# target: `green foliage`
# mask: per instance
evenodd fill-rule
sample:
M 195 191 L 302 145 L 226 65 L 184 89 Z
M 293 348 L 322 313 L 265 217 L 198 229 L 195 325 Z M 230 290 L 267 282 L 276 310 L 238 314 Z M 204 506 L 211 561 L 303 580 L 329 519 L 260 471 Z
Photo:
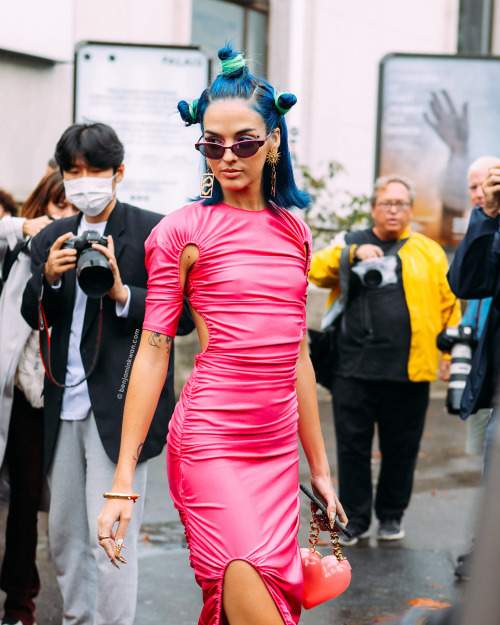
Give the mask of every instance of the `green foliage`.
M 335 161 L 329 161 L 326 166 L 326 170 L 317 177 L 313 176 L 309 167 L 303 164 L 299 167 L 302 178 L 302 188 L 310 194 L 312 198 L 311 206 L 306 210 L 305 220 L 312 232 L 314 249 L 320 249 L 329 245 L 332 238 L 341 231 L 359 230 L 369 227 L 371 214 L 369 199 L 367 195 L 354 195 L 350 192 L 333 189 L 332 181 L 343 169 L 342 165 Z

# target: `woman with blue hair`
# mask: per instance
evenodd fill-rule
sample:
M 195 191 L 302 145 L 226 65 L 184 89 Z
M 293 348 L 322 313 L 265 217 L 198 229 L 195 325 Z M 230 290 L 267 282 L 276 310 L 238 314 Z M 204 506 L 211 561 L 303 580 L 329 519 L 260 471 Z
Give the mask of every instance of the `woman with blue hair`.
M 311 250 L 311 234 L 305 223 L 286 209 L 307 206 L 309 198 L 296 187 L 291 166 L 284 115 L 297 102 L 294 95 L 276 92 L 267 81 L 250 75 L 242 55 L 227 47 L 219 51 L 223 71 L 194 103 L 180 102 L 178 108 L 186 125 L 200 123 L 202 134 L 196 146 L 206 162 L 199 200 L 165 217 L 151 234 L 146 244 L 149 279 L 146 313 L 140 347 L 134 363 L 125 408 L 121 450 L 112 490 L 99 520 L 100 539 L 112 562 L 124 561 L 120 553 L 135 494 L 131 493 L 133 471 L 162 387 L 184 295 L 188 296 L 202 348 L 174 412 L 167 441 L 167 462 L 170 492 L 184 525 L 195 576 L 203 591 L 204 605 L 199 623 L 203 625 L 291 625 L 299 621 L 302 595 L 302 566 L 297 540 L 300 502 L 298 492 L 298 433 L 310 467 L 313 491 L 326 503 L 330 518 L 348 522 L 333 489 L 319 421 L 315 380 L 307 349 L 305 311 L 307 279 Z

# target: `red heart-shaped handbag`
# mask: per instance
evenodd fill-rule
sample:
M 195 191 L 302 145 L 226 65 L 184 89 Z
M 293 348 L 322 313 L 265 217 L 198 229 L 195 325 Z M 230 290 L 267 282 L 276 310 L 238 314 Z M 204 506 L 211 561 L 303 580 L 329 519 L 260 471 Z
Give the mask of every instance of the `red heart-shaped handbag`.
M 300 548 L 303 570 L 303 591 L 302 604 L 305 609 L 309 609 L 321 603 L 329 600 L 339 595 L 347 589 L 351 580 L 351 566 L 342 554 L 336 533 L 331 531 L 331 539 L 333 550 L 333 555 L 323 557 L 314 549 L 318 539 L 319 530 L 313 518 L 311 524 L 310 548 Z

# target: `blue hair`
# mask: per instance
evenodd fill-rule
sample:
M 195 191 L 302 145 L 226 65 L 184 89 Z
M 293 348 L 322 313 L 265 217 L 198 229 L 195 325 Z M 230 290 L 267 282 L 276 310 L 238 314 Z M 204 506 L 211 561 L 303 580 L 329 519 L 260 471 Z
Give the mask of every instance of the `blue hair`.
M 217 52 L 224 68 L 211 85 L 204 90 L 199 99 L 190 104 L 185 101 L 179 102 L 178 109 L 181 117 L 187 126 L 199 123 L 203 132 L 203 121 L 206 108 L 213 102 L 218 100 L 233 99 L 245 100 L 261 116 L 268 134 L 276 128 L 280 129 L 279 161 L 276 165 L 276 186 L 275 197 L 271 196 L 271 167 L 266 163 L 263 172 L 263 190 L 266 203 L 273 202 L 279 206 L 288 209 L 292 207 L 305 208 L 309 205 L 311 198 L 308 194 L 298 189 L 295 183 L 288 144 L 288 134 L 284 114 L 298 101 L 293 94 L 285 93 L 277 94 L 267 80 L 252 76 L 244 63 L 242 55 L 227 45 Z M 203 200 L 203 204 L 210 205 L 221 203 L 223 199 L 222 189 L 218 181 L 214 179 L 212 197 Z

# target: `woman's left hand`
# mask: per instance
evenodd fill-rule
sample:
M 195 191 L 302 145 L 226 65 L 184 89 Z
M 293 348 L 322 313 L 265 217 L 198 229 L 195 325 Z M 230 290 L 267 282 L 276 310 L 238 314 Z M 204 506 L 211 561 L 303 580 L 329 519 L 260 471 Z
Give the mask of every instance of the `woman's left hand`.
M 100 545 L 106 552 L 111 562 L 116 568 L 120 568 L 116 562 L 116 560 L 124 564 L 128 563 L 121 554 L 126 531 L 132 515 L 133 502 L 120 499 L 108 499 L 99 516 L 98 521 L 98 541 Z M 112 529 L 117 521 L 118 527 L 116 532 Z
M 337 514 L 338 515 L 340 522 L 347 526 L 348 521 L 347 517 L 334 489 L 331 480 L 330 476 L 315 476 L 311 475 L 311 484 L 313 492 L 320 500 L 324 502 L 327 508 L 329 519 L 334 521 Z M 322 531 L 328 531 L 331 529 L 326 524 L 320 522 L 319 526 Z M 311 510 L 315 509 L 314 504 L 311 504 Z

